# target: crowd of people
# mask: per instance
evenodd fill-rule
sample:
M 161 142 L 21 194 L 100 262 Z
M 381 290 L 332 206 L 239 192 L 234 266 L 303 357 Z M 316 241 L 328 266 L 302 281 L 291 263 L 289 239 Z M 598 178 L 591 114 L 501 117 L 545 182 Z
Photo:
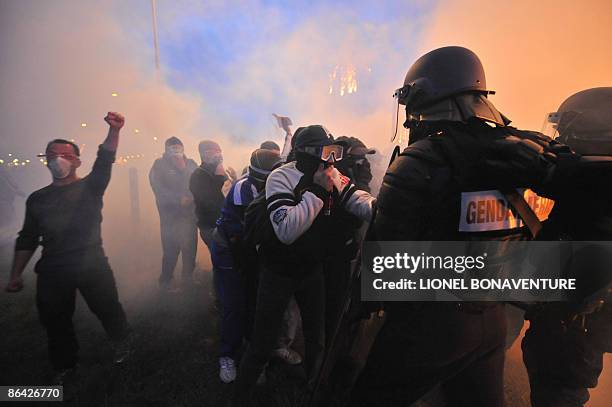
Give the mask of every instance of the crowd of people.
M 220 312 L 219 378 L 225 383 L 235 382 L 232 406 L 248 406 L 257 384 L 266 381 L 266 366 L 273 356 L 291 365 L 305 366 L 305 405 L 402 406 L 416 402 L 431 391 L 441 392 L 450 406 L 504 406 L 503 376 L 507 329 L 506 304 L 498 302 L 361 302 L 359 295 L 359 257 L 362 241 L 541 240 L 610 240 L 610 194 L 603 187 L 612 169 L 609 159 L 594 156 L 612 156 L 612 88 L 591 89 L 573 96 L 549 117 L 557 138 L 515 129 L 489 99 L 483 67 L 475 53 L 460 47 L 443 47 L 421 56 L 408 71 L 403 87 L 396 91 L 397 103 L 405 107 L 409 146 L 395 153 L 376 197 L 369 157 L 376 153 L 355 137 L 334 137 L 323 125 L 307 125 L 287 134 L 283 148 L 269 140 L 251 153 L 248 167 L 240 176 L 224 167 L 221 145 L 210 139 L 199 143 L 200 165 L 185 155 L 183 144 L 176 136 L 166 140 L 164 155 L 153 163 L 149 176 L 160 217 L 162 258 L 159 290 L 172 292 L 174 268 L 182 255 L 182 286 L 193 286 L 198 233 L 211 255 L 214 292 Z M 131 352 L 130 331 L 100 237 L 102 198 L 110 176 L 124 117 L 110 112 L 105 119 L 110 127 L 90 174 L 80 179 L 75 172 L 81 163 L 77 144 L 59 138 L 48 143 L 45 153 L 53 184 L 31 194 L 27 201 L 25 222 L 16 243 L 14 262 L 7 291 L 21 291 L 23 270 L 39 244 L 44 248 L 37 266 L 37 307 L 48 337 L 50 359 L 59 385 L 75 370 L 78 346 L 72 323 L 77 289 L 102 323 L 115 347 L 115 363 L 124 362 Z M 610 271 L 585 266 L 579 272 L 580 296 L 566 302 L 529 306 L 524 316 L 532 322 L 523 342 L 524 360 L 528 371 L 533 406 L 583 406 L 602 371 L 603 354 L 612 350 Z M 524 223 L 482 225 L 477 229 L 462 228 L 462 194 L 478 190 L 508 196 Z M 528 188 L 557 202 L 545 219 L 514 195 L 517 188 Z M 304 344 L 303 355 L 291 347 L 301 323 Z M 371 321 L 384 318 L 382 326 Z

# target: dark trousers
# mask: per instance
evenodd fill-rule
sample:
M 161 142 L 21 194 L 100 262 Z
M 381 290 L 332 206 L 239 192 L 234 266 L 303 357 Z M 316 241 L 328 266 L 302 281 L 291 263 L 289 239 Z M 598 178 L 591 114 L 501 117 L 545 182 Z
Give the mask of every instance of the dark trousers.
M 329 343 L 337 328 L 343 313 L 346 299 L 346 295 L 349 287 L 352 268 L 352 257 L 342 255 L 338 255 L 326 260 L 324 267 L 326 294 L 326 341 Z
M 37 280 L 37 306 L 40 319 L 47 332 L 49 357 L 52 365 L 57 370 L 74 367 L 77 362 L 78 345 L 72 322 L 72 318 L 75 308 L 76 292 L 79 291 L 90 309 L 101 322 L 110 339 L 115 342 L 123 340 L 128 336 L 129 330 L 124 311 L 119 301 L 114 276 L 108 263 L 104 260 L 95 265 L 84 268 L 56 270 L 40 270 Z
M 238 350 L 242 344 L 243 339 L 245 335 L 247 304 L 247 298 L 245 284 L 244 272 L 236 268 L 234 258 L 228 243 L 224 241 L 223 242 L 213 241 L 211 255 L 215 277 L 215 287 L 218 299 L 222 308 L 221 313 L 221 342 L 220 357 L 225 356 L 235 358 Z
M 260 275 L 260 268 L 256 257 L 252 262 L 253 268 L 248 271 L 245 276 L 245 288 L 246 308 L 245 337 L 250 343 L 253 334 L 256 311 L 257 297 Z
M 197 228 L 195 223 L 195 219 L 189 216 L 160 213 L 160 221 L 162 248 L 163 253 L 162 260 L 162 269 L 159 281 L 163 283 L 169 282 L 172 278 L 179 254 L 182 254 L 183 274 L 183 278 L 191 278 L 195 265 L 197 246 Z
M 411 312 L 388 310 L 386 321 L 376 339 L 365 367 L 354 389 L 350 406 L 376 406 L 393 407 L 407 406 L 417 401 L 439 383 L 449 406 L 494 407 L 503 407 L 503 380 L 505 329 L 504 307 L 500 305 L 485 309 L 480 313 L 464 311 L 454 308 L 452 303 L 425 304 Z
M 208 248 L 209 252 L 212 250 L 213 234 L 215 230 L 215 226 L 205 227 L 200 225 L 199 229 L 199 233 L 202 240 Z
M 302 270 L 295 270 L 297 275 L 301 272 L 304 277 L 294 278 L 282 276 L 270 270 L 262 269 L 258 292 L 254 329 L 252 340 L 240 365 L 235 387 L 234 406 L 243 406 L 248 404 L 257 380 L 277 345 L 283 321 L 283 317 L 291 296 L 294 294 L 301 312 L 305 345 L 305 369 L 310 383 L 319 370 L 323 355 L 325 340 L 325 330 L 324 317 L 325 313 L 324 280 L 322 268 L 319 264 L 306 271 Z
M 216 269 L 216 281 L 218 297 L 222 307 L 221 348 L 220 356 L 236 357 L 236 353 L 242 344 L 243 339 L 245 335 L 246 321 L 246 295 L 243 278 L 238 271 L 231 269 Z
M 522 343 L 523 359 L 528 373 L 531 391 L 531 402 L 534 407 L 581 407 L 590 399 L 588 388 L 595 388 L 603 368 L 603 359 L 604 351 L 593 342 L 590 333 L 596 330 L 598 326 L 589 326 L 586 330 L 570 325 L 564 333 L 561 327 L 542 326 L 537 322 L 532 321 L 532 325 L 526 333 Z M 604 324 L 610 324 L 609 320 Z

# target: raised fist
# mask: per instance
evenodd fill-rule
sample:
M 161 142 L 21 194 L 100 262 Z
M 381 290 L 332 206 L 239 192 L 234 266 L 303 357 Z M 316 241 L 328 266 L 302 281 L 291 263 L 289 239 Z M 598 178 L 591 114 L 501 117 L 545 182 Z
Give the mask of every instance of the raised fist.
M 115 112 L 108 112 L 107 116 L 104 119 L 109 125 L 111 128 L 116 129 L 118 130 L 122 128 L 125 122 L 125 118 L 119 113 Z

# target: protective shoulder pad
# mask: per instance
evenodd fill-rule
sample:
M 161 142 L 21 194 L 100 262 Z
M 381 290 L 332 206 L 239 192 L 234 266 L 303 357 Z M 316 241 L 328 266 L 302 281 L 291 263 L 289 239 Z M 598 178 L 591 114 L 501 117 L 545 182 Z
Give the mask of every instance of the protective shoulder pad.
M 432 142 L 428 139 L 424 139 L 413 144 L 407 147 L 391 164 L 386 173 L 383 181 L 383 185 L 404 190 L 426 189 L 431 181 L 432 172 L 431 169 L 435 167 L 444 166 L 445 162 L 440 152 Z

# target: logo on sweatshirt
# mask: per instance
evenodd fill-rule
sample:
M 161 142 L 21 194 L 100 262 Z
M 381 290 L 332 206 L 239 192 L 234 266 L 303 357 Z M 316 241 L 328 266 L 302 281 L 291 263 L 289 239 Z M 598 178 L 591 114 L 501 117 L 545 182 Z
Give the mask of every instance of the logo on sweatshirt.
M 273 221 L 278 225 L 286 218 L 287 214 L 287 209 L 285 208 L 281 208 L 276 211 L 273 216 Z

